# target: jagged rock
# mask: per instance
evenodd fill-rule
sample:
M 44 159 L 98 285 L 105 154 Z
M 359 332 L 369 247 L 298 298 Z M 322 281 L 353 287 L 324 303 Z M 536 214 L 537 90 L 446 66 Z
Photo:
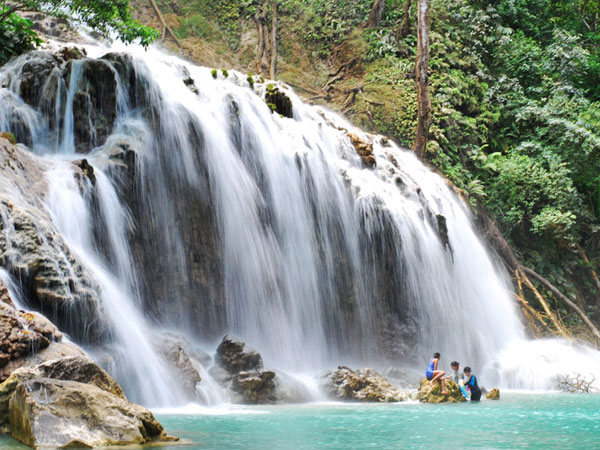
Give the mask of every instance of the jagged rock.
M 43 94 L 43 89 L 48 80 L 55 68 L 59 67 L 60 61 L 55 55 L 50 53 L 41 51 L 29 52 L 26 57 L 28 60 L 22 67 L 20 79 L 20 89 L 19 94 L 24 101 L 28 104 L 35 107 L 39 104 Z
M 8 141 L 0 139 L 0 160 L 6 162 L 0 165 L 0 265 L 5 267 L 18 280 L 29 302 L 28 307 L 38 310 L 58 326 L 83 342 L 100 340 L 106 328 L 100 308 L 99 287 L 87 269 L 70 249 L 52 221 L 43 203 L 48 190 L 43 172 L 50 166 L 48 162 L 36 157 L 20 146 L 11 145 Z
M 171 369 L 176 375 L 182 387 L 191 398 L 195 398 L 198 393 L 196 389 L 197 384 L 202 381 L 198 366 L 202 364 L 202 360 L 206 361 L 206 358 L 210 359 L 209 355 L 201 355 L 194 351 L 184 338 L 177 338 L 173 336 L 163 335 L 155 340 L 156 347 L 159 352 L 167 361 L 171 363 Z
M 173 440 L 166 433 L 162 426 L 148 410 L 91 384 L 47 378 L 32 378 L 18 384 L 9 402 L 9 419 L 11 435 L 19 441 L 36 448 L 43 447 L 96 447 L 112 445 L 141 444 L 157 441 Z
M 394 402 L 403 401 L 408 399 L 408 395 L 391 384 L 388 380 L 372 369 L 363 369 L 353 370 L 347 367 L 338 367 L 337 370 L 326 372 L 322 377 L 322 385 L 328 396 L 333 399 L 340 400 L 358 401 L 367 402 Z
M 293 109 L 291 99 L 277 86 L 273 84 L 268 84 L 266 88 L 265 101 L 270 108 L 275 112 L 289 118 L 293 118 Z
M 500 393 L 499 388 L 492 388 L 486 395 L 486 399 L 495 400 L 499 400 L 500 398 Z
M 80 183 L 82 181 L 81 176 L 83 176 L 87 178 L 92 185 L 96 185 L 96 177 L 94 173 L 94 169 L 85 158 L 80 160 L 76 160 L 71 163 L 81 170 L 81 175 L 79 173 L 75 173 L 75 177 L 79 179 Z
M 103 144 L 112 131 L 117 112 L 117 80 L 110 64 L 101 59 L 85 59 L 77 64 L 82 64 L 81 73 L 81 78 L 73 98 L 73 115 L 75 148 L 78 153 L 87 153 L 93 148 Z M 74 61 L 69 61 L 66 70 L 71 70 L 68 66 Z
M 262 356 L 256 350 L 246 347 L 244 342 L 229 335 L 225 335 L 218 347 L 214 361 L 232 375 L 237 374 L 242 371 L 260 370 L 263 366 Z
M 273 380 L 276 375 L 274 371 L 266 370 L 262 370 L 250 373 L 242 371 L 233 377 L 232 384 L 232 389 L 236 392 L 241 395 L 243 403 L 255 404 L 274 403 L 278 400 L 275 394 L 276 385 Z
M 361 138 L 355 134 L 348 132 L 347 134 L 351 141 L 358 154 L 361 158 L 364 164 L 368 167 L 372 167 L 376 166 L 376 162 L 375 158 L 373 154 L 373 143 Z
M 26 358 L 31 354 L 35 354 L 48 347 L 52 341 L 58 341 L 62 340 L 62 334 L 50 321 L 40 314 L 16 309 L 6 286 L 0 280 L 0 382 L 6 380 L 12 371 L 16 368 L 26 364 Z
M 455 403 L 466 402 L 466 400 L 462 394 L 458 385 L 458 384 L 450 380 L 445 380 L 445 388 L 449 395 L 441 395 L 441 386 L 439 382 L 435 382 L 433 388 L 425 377 L 421 382 L 418 392 L 418 398 L 421 403 L 440 403 L 444 402 Z
M 84 58 L 86 54 L 85 49 L 83 51 L 77 47 L 64 47 L 60 49 L 59 53 L 65 61 L 75 60 Z

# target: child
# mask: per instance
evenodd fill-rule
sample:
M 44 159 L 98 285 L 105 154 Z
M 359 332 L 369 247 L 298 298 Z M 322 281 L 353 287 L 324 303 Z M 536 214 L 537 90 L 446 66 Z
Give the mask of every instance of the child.
M 466 377 L 465 386 L 468 387 L 471 393 L 471 401 L 479 401 L 481 397 L 482 393 L 478 385 L 475 375 L 471 373 L 471 368 L 467 366 L 464 369 L 464 373 Z
M 430 362 L 428 367 L 426 371 L 426 376 L 429 381 L 432 387 L 436 381 L 440 379 L 441 389 L 441 395 L 449 395 L 445 388 L 445 380 L 443 377 L 445 374 L 445 372 L 437 369 L 440 357 L 440 353 L 435 351 L 433 358 Z
M 464 380 L 464 374 L 459 372 L 459 363 L 456 361 L 451 361 L 450 365 L 453 371 L 452 375 L 447 377 L 447 379 L 449 379 L 453 381 L 458 384 L 460 380 Z

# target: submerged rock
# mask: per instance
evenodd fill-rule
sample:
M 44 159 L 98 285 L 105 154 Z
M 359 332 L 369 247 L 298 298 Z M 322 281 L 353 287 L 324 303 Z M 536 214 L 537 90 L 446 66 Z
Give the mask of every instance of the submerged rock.
M 418 392 L 418 398 L 421 403 L 440 403 L 444 402 L 455 403 L 466 402 L 466 400 L 462 394 L 458 385 L 458 384 L 451 380 L 445 380 L 445 388 L 449 395 L 445 395 L 441 394 L 441 386 L 439 382 L 436 382 L 432 387 L 427 379 L 425 377 L 421 382 Z
M 342 366 L 336 370 L 325 373 L 322 378 L 322 384 L 324 389 L 329 397 L 336 400 L 342 400 L 368 402 L 397 402 L 407 400 L 409 396 L 394 386 L 384 377 L 374 370 L 368 368 L 355 370 Z
M 492 388 L 486 395 L 486 399 L 493 400 L 499 400 L 500 398 L 500 393 L 499 388 Z

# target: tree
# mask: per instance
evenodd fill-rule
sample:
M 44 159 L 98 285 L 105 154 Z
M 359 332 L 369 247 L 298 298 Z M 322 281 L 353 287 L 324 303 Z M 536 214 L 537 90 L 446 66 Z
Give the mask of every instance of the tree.
M 385 0 L 374 0 L 370 12 L 367 22 L 367 26 L 372 28 L 378 26 L 381 21 L 384 9 L 385 9 Z
M 277 56 L 277 43 L 278 9 L 277 0 L 264 0 L 261 5 L 255 6 L 253 18 L 257 29 L 258 39 L 256 54 L 256 73 L 268 75 L 271 79 L 275 79 Z M 270 21 L 271 29 L 269 32 L 269 11 L 270 13 Z
M 415 139 L 414 148 L 416 153 L 419 158 L 423 158 L 426 150 L 428 134 L 431 123 L 431 102 L 428 89 L 429 51 L 430 11 L 429 0 L 418 0 L 417 25 L 417 45 L 416 76 L 417 86 L 418 116 L 417 131 Z
M 138 41 L 142 46 L 147 46 L 155 40 L 158 35 L 156 30 L 142 25 L 131 17 L 131 6 L 127 0 L 5 0 L 0 0 L 0 34 L 3 38 L 2 45 L 6 48 L 0 54 L 4 59 L 35 46 L 40 42 L 37 35 L 32 29 L 32 22 L 26 19 L 21 19 L 16 13 L 21 12 L 40 12 L 64 19 L 73 24 L 85 24 L 102 35 L 108 36 L 114 33 L 121 40 L 127 43 Z M 10 47 L 10 51 L 5 50 Z

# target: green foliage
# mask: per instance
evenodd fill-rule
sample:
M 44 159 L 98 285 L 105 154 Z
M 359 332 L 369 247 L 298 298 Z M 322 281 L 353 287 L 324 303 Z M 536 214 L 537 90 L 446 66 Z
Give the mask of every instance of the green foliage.
M 4 63 L 11 57 L 32 49 L 42 42 L 37 35 L 32 29 L 32 23 L 29 19 L 24 19 L 15 14 L 11 14 L 2 22 L 0 22 L 0 41 L 2 44 L 0 47 L 0 64 Z
M 255 83 L 253 76 L 249 73 L 248 72 L 246 80 L 249 84 L 251 89 L 254 89 L 254 81 Z
M 228 78 L 228 71 L 226 69 L 222 69 L 221 71 L 224 78 Z
M 38 36 L 32 29 L 32 22 L 18 17 L 16 11 L 38 11 L 67 20 L 73 24 L 84 24 L 96 32 L 108 37 L 114 33 L 121 40 L 127 43 L 137 41 L 143 46 L 148 46 L 158 35 L 156 30 L 142 25 L 131 17 L 131 8 L 127 0 L 70 0 L 66 1 L 54 0 L 20 0 L 8 2 L 4 0 L 0 4 L 0 35 L 3 48 L 0 52 L 0 60 L 5 60 L 9 57 L 35 47 L 40 43 Z
M 212 69 L 211 72 L 211 76 L 214 78 L 212 79 L 217 79 L 218 75 L 218 73 L 217 69 Z

